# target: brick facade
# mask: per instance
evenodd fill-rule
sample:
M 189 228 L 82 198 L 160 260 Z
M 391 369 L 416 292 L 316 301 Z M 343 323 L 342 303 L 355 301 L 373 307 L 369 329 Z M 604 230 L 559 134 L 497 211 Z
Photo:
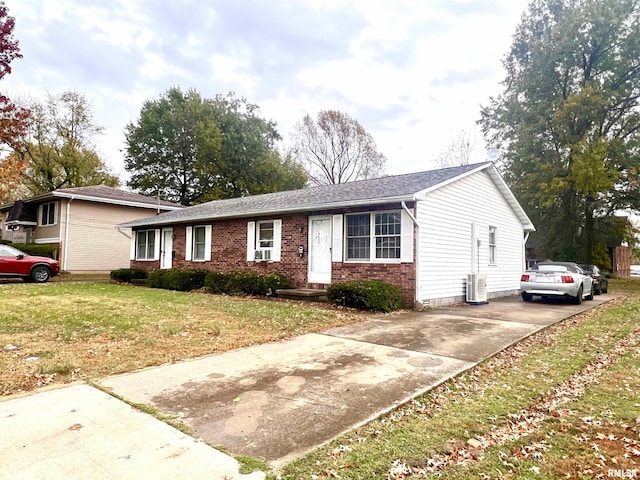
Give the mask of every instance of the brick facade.
M 189 226 L 212 224 L 211 262 L 185 261 L 186 225 L 173 225 L 173 247 L 174 253 L 173 268 L 200 268 L 213 271 L 247 270 L 263 273 L 273 272 L 283 274 L 292 281 L 297 288 L 326 288 L 328 285 L 312 284 L 307 282 L 308 263 L 308 215 L 277 215 L 263 220 L 282 219 L 281 248 L 281 262 L 259 262 L 247 261 L 247 222 L 261 220 L 261 218 L 248 218 L 221 220 L 203 223 L 189 223 Z M 337 282 L 353 280 L 378 279 L 401 287 L 405 306 L 412 307 L 414 302 L 416 275 L 415 263 L 382 263 L 332 262 L 332 282 Z M 159 268 L 159 261 L 140 261 L 132 260 L 130 266 L 150 271 Z M 370 209 L 351 209 L 347 212 L 314 212 L 313 215 L 344 213 L 374 210 Z M 303 246 L 304 254 L 302 258 L 298 255 L 298 246 Z

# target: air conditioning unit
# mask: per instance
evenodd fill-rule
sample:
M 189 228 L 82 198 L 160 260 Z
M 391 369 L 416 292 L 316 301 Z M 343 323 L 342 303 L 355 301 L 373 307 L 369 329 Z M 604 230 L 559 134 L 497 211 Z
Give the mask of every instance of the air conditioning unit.
M 255 250 L 254 256 L 254 260 L 257 261 L 269 261 L 271 258 L 271 251 L 269 250 Z
M 466 302 L 473 304 L 483 304 L 487 303 L 486 274 L 479 274 L 473 273 L 467 275 L 466 290 Z

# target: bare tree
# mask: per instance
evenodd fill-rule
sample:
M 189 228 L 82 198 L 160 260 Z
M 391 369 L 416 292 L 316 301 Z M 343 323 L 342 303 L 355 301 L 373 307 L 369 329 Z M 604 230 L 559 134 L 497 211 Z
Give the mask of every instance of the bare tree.
M 318 113 L 316 121 L 308 114 L 294 127 L 294 145 L 292 149 L 294 157 L 305 166 L 309 173 L 310 180 L 316 185 L 345 183 L 350 181 L 371 178 L 384 175 L 386 157 L 378 151 L 373 137 L 367 133 L 360 123 L 346 114 L 335 110 L 326 110 Z
M 449 143 L 436 159 L 439 166 L 444 167 L 462 166 L 472 164 L 472 158 L 478 149 L 478 142 L 471 133 L 463 130 L 452 140 Z

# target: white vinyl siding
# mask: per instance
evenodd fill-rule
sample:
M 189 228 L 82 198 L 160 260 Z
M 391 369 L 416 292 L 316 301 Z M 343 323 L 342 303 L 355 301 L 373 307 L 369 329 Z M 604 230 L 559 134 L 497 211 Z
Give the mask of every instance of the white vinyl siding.
M 416 216 L 420 226 L 418 243 L 419 271 L 418 299 L 437 306 L 439 298 L 454 301 L 464 300 L 467 274 L 475 272 L 479 269 L 479 274 L 487 274 L 487 293 L 517 292 L 522 268 L 523 248 L 523 226 L 487 173 L 479 172 L 428 193 L 425 199 L 418 202 Z M 489 245 L 487 233 L 490 226 L 499 231 L 499 264 L 489 267 Z M 480 241 L 479 249 L 471 234 L 474 222 L 477 237 Z

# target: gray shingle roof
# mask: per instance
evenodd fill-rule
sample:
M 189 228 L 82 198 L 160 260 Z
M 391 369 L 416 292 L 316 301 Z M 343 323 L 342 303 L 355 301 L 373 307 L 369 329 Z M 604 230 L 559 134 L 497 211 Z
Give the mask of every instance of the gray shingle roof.
M 433 187 L 471 171 L 491 164 L 486 162 L 484 163 L 442 169 L 352 182 L 342 184 L 318 186 L 303 189 L 214 201 L 126 223 L 121 225 L 125 227 L 162 225 L 213 219 L 262 215 L 276 212 L 280 213 L 319 210 L 357 205 L 412 200 L 415 193 Z
M 74 196 L 80 196 L 123 202 L 144 204 L 156 206 L 159 202 L 160 206 L 177 207 L 181 206 L 172 202 L 162 200 L 158 201 L 156 198 L 143 195 L 129 191 L 103 185 L 97 185 L 95 186 L 90 186 L 70 188 L 61 189 L 51 192 L 54 196 L 63 196 L 67 197 Z

